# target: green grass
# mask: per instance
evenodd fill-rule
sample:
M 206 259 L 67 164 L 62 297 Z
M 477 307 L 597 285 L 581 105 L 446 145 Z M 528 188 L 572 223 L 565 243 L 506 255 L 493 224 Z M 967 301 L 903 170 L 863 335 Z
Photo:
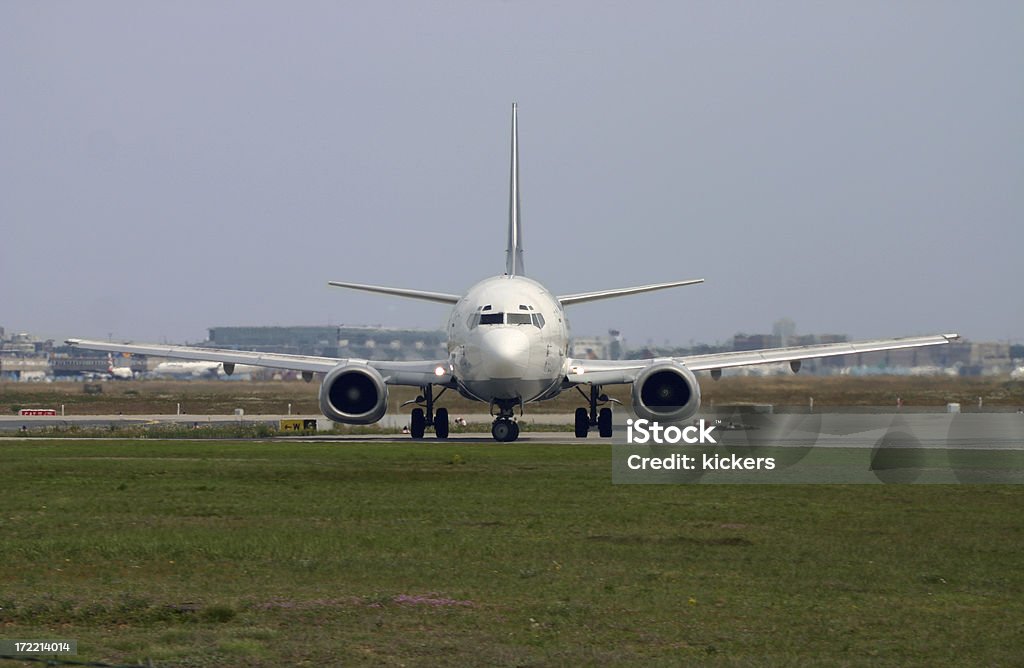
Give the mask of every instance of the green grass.
M 32 440 L 0 442 L 3 487 L 0 508 L 0 638 L 75 638 L 81 659 L 119 662 L 151 658 L 157 666 L 340 664 L 407 665 L 1019 665 L 1024 659 L 1023 489 L 1010 486 L 901 486 L 611 485 L 609 445 L 310 444 L 290 443 Z

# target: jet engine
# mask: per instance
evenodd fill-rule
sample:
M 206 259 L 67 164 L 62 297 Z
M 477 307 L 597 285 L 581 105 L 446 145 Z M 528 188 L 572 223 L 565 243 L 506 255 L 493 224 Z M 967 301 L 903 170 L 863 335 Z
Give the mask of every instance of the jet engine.
M 319 394 L 320 408 L 324 415 L 335 422 L 350 424 L 369 424 L 379 421 L 386 411 L 388 394 L 387 387 L 380 373 L 372 367 L 361 364 L 349 364 L 338 366 L 328 373 L 322 382 Z
M 664 421 L 668 422 L 686 420 L 696 413 L 700 404 L 700 387 L 693 373 L 683 364 L 669 361 L 655 363 L 642 371 L 633 383 L 632 390 L 632 398 L 633 408 L 638 417 L 654 421 Z

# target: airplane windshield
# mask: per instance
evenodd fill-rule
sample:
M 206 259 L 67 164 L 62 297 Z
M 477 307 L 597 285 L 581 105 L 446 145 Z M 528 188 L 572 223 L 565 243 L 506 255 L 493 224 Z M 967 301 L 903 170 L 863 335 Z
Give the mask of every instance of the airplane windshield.
M 494 313 L 486 312 L 481 313 L 475 313 L 470 316 L 468 323 L 469 328 L 473 329 L 480 325 L 498 325 L 502 324 L 519 325 L 532 325 L 538 328 L 543 328 L 545 323 L 543 316 L 538 313 L 510 313 L 498 312 Z
M 509 313 L 507 316 L 507 324 L 524 325 L 531 325 L 531 315 L 528 313 Z
M 481 313 L 479 324 L 481 325 L 502 324 L 504 315 L 503 313 Z

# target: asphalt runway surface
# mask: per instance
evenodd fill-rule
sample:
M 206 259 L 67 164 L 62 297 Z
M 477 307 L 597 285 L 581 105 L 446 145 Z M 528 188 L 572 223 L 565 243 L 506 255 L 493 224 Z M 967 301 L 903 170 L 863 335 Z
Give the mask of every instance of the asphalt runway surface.
M 920 413 L 848 414 L 844 413 L 717 416 L 718 422 L 709 417 L 708 424 L 715 424 L 719 442 L 735 445 L 739 444 L 805 447 L 877 447 L 880 443 L 890 447 L 1024 449 L 1024 413 L 1003 413 L 958 414 Z M 323 416 L 271 415 L 262 416 L 208 415 L 93 415 L 89 416 L 0 416 L 0 432 L 7 433 L 53 427 L 92 429 L 154 425 L 179 425 L 190 426 L 243 424 L 277 424 L 279 420 L 293 418 L 319 419 L 323 428 Z M 628 415 L 621 411 L 616 417 L 615 432 L 612 439 L 599 439 L 594 429 L 586 441 L 575 438 L 571 431 L 522 431 L 518 441 L 530 443 L 626 443 Z M 303 435 L 274 437 L 299 441 L 408 443 L 411 439 L 408 434 L 345 434 L 326 433 L 315 436 Z M 446 442 L 495 444 L 489 432 L 452 433 Z M 540 424 L 566 424 L 565 415 L 536 414 L 528 417 Z M 402 424 L 405 416 L 395 415 L 381 426 L 395 428 Z M 490 420 L 485 415 L 466 416 L 472 424 Z M 429 431 L 421 443 L 436 443 L 437 439 Z

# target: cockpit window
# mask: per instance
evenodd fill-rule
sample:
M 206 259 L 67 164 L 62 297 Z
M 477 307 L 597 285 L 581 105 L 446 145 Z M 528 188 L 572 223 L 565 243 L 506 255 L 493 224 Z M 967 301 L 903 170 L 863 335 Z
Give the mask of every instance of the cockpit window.
M 507 313 L 507 323 L 517 325 L 528 325 L 532 324 L 530 314 L 528 313 Z
M 499 312 L 500 313 L 481 313 L 479 322 L 481 325 L 502 324 L 504 314 Z
M 470 329 L 474 329 L 479 325 L 498 325 L 502 324 L 517 325 L 532 325 L 538 328 L 543 328 L 545 323 L 544 317 L 535 311 L 531 313 L 479 312 L 471 314 L 467 323 Z

